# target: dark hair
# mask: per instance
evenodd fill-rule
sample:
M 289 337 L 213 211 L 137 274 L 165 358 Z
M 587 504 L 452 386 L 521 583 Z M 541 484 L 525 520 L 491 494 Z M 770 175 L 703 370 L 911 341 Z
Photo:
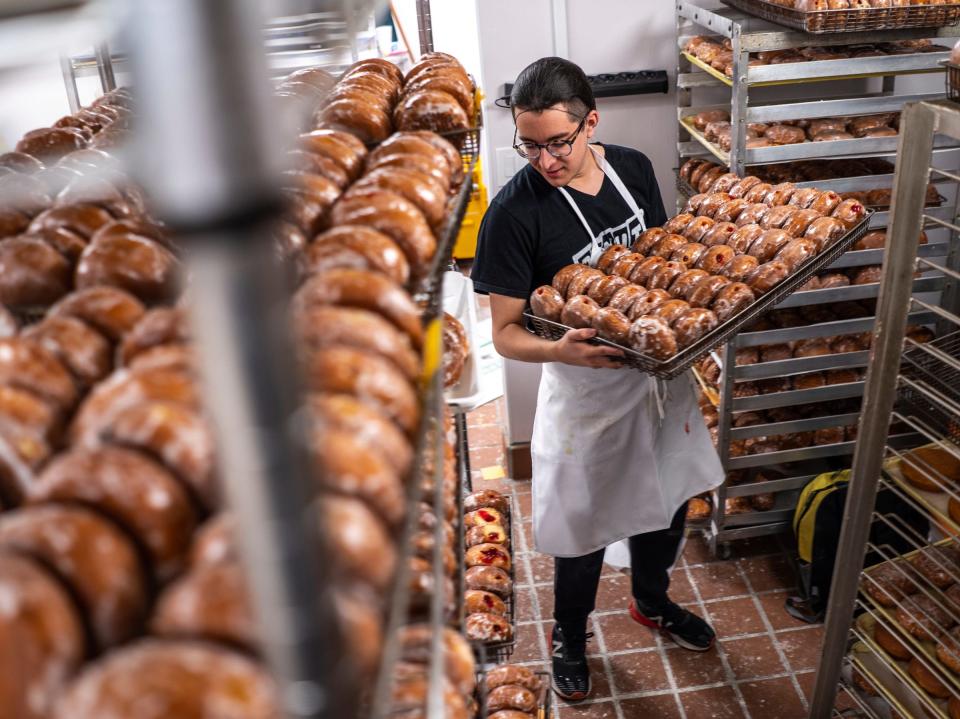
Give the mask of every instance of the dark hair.
M 564 104 L 569 113 L 580 120 L 589 112 L 596 109 L 594 94 L 585 74 L 578 65 L 559 57 L 546 57 L 538 60 L 528 66 L 519 74 L 511 91 L 510 100 L 511 108 L 537 112 L 545 110 L 557 104 Z

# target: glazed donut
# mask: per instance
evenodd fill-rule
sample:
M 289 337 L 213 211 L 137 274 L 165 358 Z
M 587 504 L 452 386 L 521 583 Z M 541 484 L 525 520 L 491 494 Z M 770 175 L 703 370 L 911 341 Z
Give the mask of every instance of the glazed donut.
M 389 143 L 401 141 L 407 142 L 407 138 L 413 138 L 425 141 L 436 151 L 440 153 L 446 161 L 449 169 L 452 186 L 459 187 L 464 179 L 463 161 L 459 152 L 452 142 L 429 130 L 416 130 L 396 133 L 380 146 L 394 147 Z
M 631 251 L 644 255 L 648 255 L 653 246 L 668 233 L 661 227 L 649 229 L 641 233 L 636 240 L 631 246 Z
M 715 313 L 719 322 L 724 322 L 734 316 L 753 303 L 757 297 L 754 292 L 747 284 L 735 281 L 719 290 L 710 306 L 711 310 Z
M 748 192 L 757 185 L 762 184 L 762 180 L 758 177 L 749 175 L 741 179 L 730 188 L 729 191 L 730 196 L 736 199 L 745 197 Z
M 679 171 L 678 175 L 683 180 L 692 183 L 692 173 L 699 168 L 708 163 L 708 161 L 697 158 L 692 158 L 684 162 Z M 705 128 L 707 121 L 703 121 L 703 128 Z
M 366 160 L 366 166 L 368 170 L 379 166 L 385 162 L 386 158 L 398 156 L 408 157 L 413 156 L 421 157 L 428 161 L 428 165 L 433 169 L 432 174 L 445 182 L 449 186 L 456 177 L 454 163 L 459 166 L 462 174 L 462 162 L 456 150 L 451 145 L 452 157 L 447 154 L 445 145 L 435 145 L 425 134 L 406 132 L 408 133 L 395 133 L 369 153 Z
M 353 134 L 365 144 L 376 144 L 386 139 L 392 130 L 391 119 L 379 106 L 353 99 L 344 97 L 328 103 L 318 112 L 316 127 L 320 129 L 331 129 Z
M 932 584 L 939 589 L 945 589 L 954 583 L 954 577 L 960 570 L 960 552 L 950 546 L 931 546 L 921 550 L 910 559 L 910 564 L 916 572 L 924 577 Z
M 794 348 L 794 357 L 805 357 L 822 356 L 830 354 L 830 349 L 829 344 L 824 338 L 813 338 L 798 341 Z
M 810 205 L 822 192 L 815 188 L 802 188 L 795 191 L 787 204 L 798 209 L 807 209 Z
M 174 299 L 180 288 L 179 263 L 175 256 L 159 244 L 147 238 L 131 234 L 127 235 L 102 237 L 88 245 L 82 252 L 75 271 L 75 283 L 78 290 L 99 285 L 115 286 L 127 291 L 146 303 L 165 302 Z
M 651 277 L 649 281 L 646 285 L 650 290 L 657 289 L 667 289 L 679 275 L 686 271 L 686 266 L 678 262 L 668 261 L 659 268 Z
M 570 283 L 575 276 L 589 269 L 588 265 L 576 263 L 564 266 L 554 276 L 551 284 L 559 293 L 565 297 Z
M 513 638 L 513 627 L 504 617 L 489 613 L 475 613 L 467 616 L 465 620 L 465 633 L 468 639 L 488 643 L 496 643 L 508 641 Z
M 682 298 L 701 280 L 711 276 L 706 270 L 692 269 L 681 273 L 670 285 L 667 292 L 674 298 Z
M 730 173 L 728 172 L 718 177 L 717 179 L 709 189 L 709 193 L 723 193 L 727 194 L 733 186 L 740 182 L 741 178 L 734 173 Z
M 587 296 L 581 295 L 576 295 L 566 302 L 561 313 L 561 324 L 577 329 L 588 328 L 592 327 L 593 318 L 600 309 L 599 305 L 593 300 Z
M 110 522 L 85 508 L 50 504 L 26 508 L 5 514 L 0 519 L 0 546 L 35 558 L 56 573 L 59 579 L 71 589 L 89 623 L 96 646 L 103 649 L 129 639 L 139 628 L 147 607 L 146 584 L 135 549 L 125 535 Z
M 103 336 L 78 319 L 65 316 L 50 316 L 38 324 L 28 327 L 22 334 L 23 338 L 34 342 L 42 346 L 54 356 L 74 377 L 81 385 L 88 386 L 105 377 L 112 368 L 111 346 Z
M 73 601 L 61 585 L 41 566 L 29 558 L 12 553 L 2 553 L 0 557 L 0 591 L 8 600 L 8 607 L 0 619 L 0 635 L 17 640 L 7 641 L 0 649 L 0 660 L 6 668 L 3 680 L 0 684 L 0 701 L 10 716 L 34 719 L 48 717 L 55 697 L 62 692 L 70 677 L 78 671 L 85 655 L 84 629 Z
M 76 204 L 54 207 L 39 214 L 29 224 L 28 233 L 40 236 L 55 247 L 66 246 L 64 242 L 58 238 L 58 232 L 63 231 L 79 237 L 81 248 L 102 227 L 113 221 L 113 217 L 103 208 L 90 204 Z M 71 259 L 75 259 L 77 255 L 68 255 Z
M 847 229 L 851 229 L 861 221 L 865 215 L 866 209 L 861 203 L 855 200 L 848 199 L 842 201 L 832 212 L 831 216 L 841 221 Z
M 114 184 L 106 180 L 91 176 L 85 175 L 71 180 L 57 195 L 55 201 L 55 207 L 60 207 L 81 204 L 87 204 L 101 207 L 109 212 L 113 217 L 120 218 L 135 216 L 143 213 L 141 208 L 135 207 Z
M 843 200 L 837 193 L 830 191 L 825 191 L 821 193 L 809 203 L 808 208 L 817 212 L 825 216 L 831 215 L 841 203 Z
M 681 234 L 688 224 L 689 224 L 695 219 L 694 215 L 687 213 L 681 213 L 668 220 L 662 227 L 665 234 Z
M 640 317 L 648 315 L 666 302 L 672 299 L 668 292 L 662 289 L 654 289 L 647 292 L 637 299 L 631 307 L 629 311 L 628 318 L 633 321 Z
M 423 332 L 419 310 L 408 294 L 400 287 L 381 274 L 349 269 L 337 269 L 313 276 L 299 289 L 294 299 L 294 315 L 300 314 L 313 305 L 336 305 L 369 310 L 381 314 L 409 336 L 418 350 L 422 346 Z
M 505 604 L 501 598 L 490 592 L 479 590 L 466 590 L 464 594 L 464 612 L 467 614 L 480 613 L 488 613 L 503 617 L 507 616 L 507 609 Z
M 822 216 L 814 210 L 808 209 L 802 209 L 794 213 L 785 221 L 781 227 L 782 229 L 795 237 L 802 237 L 812 222 Z
M 734 222 L 741 213 L 745 209 L 752 204 L 741 198 L 736 198 L 724 203 L 718 208 L 713 216 L 717 222 Z
M 606 306 L 615 293 L 627 285 L 629 283 L 624 278 L 618 275 L 609 275 L 602 278 L 598 281 L 592 284 L 586 294 L 593 299 L 602 307 Z
M 12 237 L 20 234 L 27 230 L 31 223 L 30 217 L 26 214 L 14 209 L 6 209 L 0 208 L 0 238 Z
M 765 230 L 758 224 L 748 224 L 740 227 L 732 234 L 726 244 L 733 248 L 738 255 L 745 255 L 753 243 L 762 235 Z
M 102 237 L 132 234 L 150 238 L 176 254 L 179 250 L 167 234 L 164 227 L 149 219 L 143 218 L 125 218 L 127 219 L 111 220 L 100 227 L 89 237 L 92 241 Z M 74 231 L 81 235 L 83 228 L 78 226 Z M 67 208 L 55 208 L 58 210 Z
M 45 168 L 44 163 L 31 155 L 21 152 L 15 152 L 0 153 L 0 167 L 17 173 L 30 174 L 43 170 Z
M 618 310 L 607 307 L 602 307 L 593 315 L 592 327 L 597 330 L 597 335 L 617 344 L 626 344 L 630 328 L 630 322 L 626 316 Z
M 694 307 L 707 308 L 711 306 L 718 293 L 725 287 L 731 283 L 731 280 L 721 275 L 706 275 L 687 290 L 683 297 Z
M 849 286 L 851 282 L 850 278 L 845 274 L 838 272 L 821 275 L 819 279 L 819 289 L 825 289 Z
M 398 87 L 402 85 L 403 81 L 403 73 L 395 64 L 380 58 L 368 58 L 359 61 L 353 64 L 345 70 L 341 78 L 346 78 L 356 72 L 376 72 L 391 80 L 392 84 Z M 311 72 L 319 68 L 311 68 L 307 70 L 298 71 L 288 76 L 288 79 L 293 79 L 301 73 L 306 72 Z M 324 75 L 329 75 L 324 70 Z M 323 78 L 324 84 L 327 78 Z
M 781 145 L 801 143 L 806 140 L 806 133 L 800 128 L 781 124 L 770 126 L 764 133 L 764 138 L 777 145 Z
M 697 215 L 713 218 L 716 213 L 733 199 L 729 194 L 722 192 L 710 192 L 699 205 Z
M 816 142 L 847 140 L 854 139 L 854 136 L 847 132 L 843 131 L 831 131 L 827 130 L 818 133 L 812 136 L 811 141 Z
M 389 236 L 401 247 L 410 264 L 412 277 L 419 278 L 425 275 L 436 250 L 436 240 L 422 213 L 415 205 L 396 193 L 379 190 L 370 190 L 349 194 L 336 202 L 331 213 L 331 222 L 335 225 L 355 224 L 370 227 Z
M 390 191 L 402 196 L 419 208 L 432 228 L 440 228 L 446 216 L 446 192 L 444 187 L 432 177 L 410 169 L 398 168 L 382 168 L 370 171 L 352 186 L 347 195 L 368 189 Z
M 738 227 L 755 224 L 759 225 L 762 221 L 767 212 L 771 209 L 770 205 L 762 203 L 757 203 L 750 205 L 740 212 L 735 223 Z
M 404 97 L 414 92 L 425 90 L 438 90 L 443 91 L 455 97 L 467 118 L 473 118 L 475 110 L 474 103 L 474 88 L 472 84 L 466 77 L 465 73 L 452 73 L 448 67 L 438 67 L 425 70 L 423 74 L 405 85 L 403 91 Z
M 645 295 L 647 291 L 644 287 L 634 284 L 629 284 L 616 292 L 607 305 L 610 308 L 619 310 L 628 316 L 635 302 Z
M 490 713 L 505 710 L 515 710 L 531 714 L 537 710 L 537 697 L 533 692 L 523 686 L 515 685 L 503 685 L 489 690 L 486 700 L 486 705 Z
M 690 308 L 690 303 L 685 300 L 668 300 L 648 315 L 651 317 L 658 317 L 671 326 L 676 319 Z
M 326 207 L 330 206 L 351 182 L 350 174 L 337 162 L 324 154 L 300 150 L 295 150 L 287 153 L 286 157 L 292 166 L 282 174 L 284 188 L 302 194 Z
M 710 169 L 701 176 L 697 185 L 696 186 L 697 192 L 707 192 L 713 184 L 721 175 L 725 174 L 726 168 L 724 167 L 718 166 Z
M 333 269 L 325 258 L 331 257 L 330 253 L 336 250 L 348 250 L 355 255 L 359 255 L 366 267 L 357 269 L 369 269 L 381 272 L 398 284 L 406 284 L 410 275 L 409 263 L 399 245 L 387 235 L 372 228 L 360 225 L 343 225 L 333 228 L 317 236 L 307 248 L 301 258 L 301 272 L 303 276 L 313 275 L 325 269 Z
M 862 589 L 874 600 L 882 606 L 890 608 L 896 606 L 897 602 L 902 602 L 905 597 L 912 594 L 916 591 L 916 587 L 911 580 L 909 568 L 887 562 L 865 573 L 865 578 L 862 584 Z
M 359 581 L 379 592 L 385 591 L 391 586 L 398 562 L 398 557 L 388 527 L 373 510 L 380 509 L 378 505 L 367 502 L 362 490 L 354 493 L 361 496 L 343 496 L 331 493 L 322 495 L 316 504 L 316 513 L 320 517 L 325 549 L 336 576 L 341 582 Z M 432 552 L 433 533 L 426 533 L 428 538 L 427 552 Z M 417 535 L 413 536 L 411 544 L 417 548 Z
M 342 392 L 354 395 L 363 402 L 383 412 L 410 435 L 415 431 L 419 418 L 419 409 L 416 395 L 410 382 L 394 364 L 385 358 L 346 346 L 338 345 L 311 350 L 305 361 L 308 385 L 312 391 L 329 392 Z
M 513 594 L 513 586 L 509 574 L 499 567 L 489 566 L 477 566 L 468 568 L 464 574 L 465 585 L 467 589 L 487 591 L 492 593 L 501 598 L 507 598 Z
M 765 229 L 779 229 L 797 213 L 797 209 L 788 205 L 773 206 L 764 216 L 758 224 Z
M 664 236 L 653 246 L 648 254 L 650 256 L 658 256 L 666 258 L 673 254 L 674 252 L 688 243 L 688 239 L 679 234 L 668 234 Z
M 674 252 L 669 259 L 672 261 L 680 262 L 691 268 L 695 263 L 706 250 L 707 245 L 696 242 L 692 242 L 686 244 Z
M 549 285 L 545 285 L 536 289 L 531 295 L 530 302 L 532 311 L 534 315 L 554 322 L 560 322 L 565 301 L 563 296 L 553 287 Z
M 393 117 L 394 124 L 398 130 L 404 131 L 419 130 L 428 130 L 436 132 L 448 132 L 468 129 L 471 125 L 470 119 L 455 96 L 441 90 L 424 89 L 412 92 L 401 99 L 394 110 Z
M 314 431 L 323 432 L 334 430 L 342 430 L 350 433 L 370 451 L 377 453 L 390 464 L 400 476 L 405 476 L 412 465 L 413 457 L 413 449 L 409 441 L 385 415 L 351 396 L 343 394 L 315 394 L 310 397 L 309 404 L 310 417 L 313 423 Z
M 47 192 L 47 187 L 38 176 L 14 173 L 6 175 L 0 175 L 0 198 L 3 198 L 3 209 L 15 210 L 25 214 L 32 218 L 47 209 L 51 203 L 51 199 Z
M 913 657 L 910 662 L 907 668 L 910 675 L 924 691 L 937 698 L 942 699 L 947 699 L 953 696 L 952 690 L 945 685 L 934 673 L 930 671 L 920 659 Z
M 587 295 L 592 286 L 602 280 L 606 276 L 600 271 L 593 268 L 589 268 L 575 277 L 571 281 L 567 289 L 567 300 L 578 295 Z
M 644 316 L 637 319 L 632 324 L 629 337 L 630 346 L 639 353 L 649 355 L 655 359 L 664 360 L 676 354 L 678 347 L 677 339 L 673 331 L 665 321 L 657 317 Z
M 111 654 L 92 665 L 73 682 L 59 698 L 51 719 L 105 719 L 109 717 L 157 717 L 166 715 L 168 709 L 178 716 L 201 716 L 218 706 L 226 715 L 251 719 L 270 719 L 279 715 L 281 703 L 273 681 L 259 664 L 240 653 L 199 642 L 143 640 Z M 156 712 L 144 713 L 143 707 L 156 708 Z
M 708 247 L 720 244 L 729 244 L 729 240 L 738 228 L 731 222 L 717 222 L 702 238 L 702 244 Z M 693 262 L 687 264 L 692 266 Z
M 707 250 L 700 258 L 697 263 L 696 267 L 707 272 L 709 274 L 717 274 L 722 267 L 732 260 L 736 253 L 733 248 L 726 245 L 715 245 Z
M 943 609 L 936 601 L 925 595 L 918 595 L 904 599 L 896 611 L 896 618 L 901 627 L 913 636 L 922 641 L 936 641 L 943 631 L 951 629 L 956 623 L 951 614 Z
M 808 238 L 801 237 L 796 239 L 791 240 L 779 250 L 774 258 L 785 263 L 792 274 L 798 267 L 809 259 L 816 256 L 817 252 L 817 243 Z
M 473 527 L 466 531 L 466 543 L 468 547 L 486 543 L 503 545 L 505 546 L 509 544 L 509 539 L 506 530 L 501 525 L 493 524 L 487 524 L 480 526 Z
M 29 501 L 33 503 L 63 502 L 85 504 L 114 520 L 129 531 L 146 550 L 157 577 L 166 581 L 182 568 L 197 520 L 190 498 L 181 485 L 168 471 L 144 454 L 120 447 L 102 447 L 94 449 L 75 449 L 58 455 L 38 477 L 30 493 Z
M 12 337 L 0 340 L 0 385 L 8 386 L 30 393 L 61 411 L 65 412 L 73 407 L 77 399 L 77 389 L 71 376 L 54 355 L 38 343 L 22 338 Z
M 716 163 L 709 161 L 705 161 L 693 168 L 690 174 L 689 182 L 694 188 L 698 188 L 701 179 L 706 173 L 716 169 L 721 169 Z
M 494 566 L 509 571 L 511 566 L 511 556 L 500 544 L 486 543 L 471 546 L 466 551 L 466 566 L 470 567 L 479 566 Z
M 605 273 L 609 273 L 615 262 L 621 257 L 631 252 L 631 250 L 624 246 L 619 244 L 613 244 L 608 247 L 601 255 L 597 261 L 596 268 Z
M 772 191 L 773 187 L 770 183 L 762 182 L 755 185 L 746 192 L 743 197 L 748 203 L 755 204 L 763 203 L 767 195 Z
M 691 345 L 713 329 L 718 325 L 718 319 L 714 312 L 703 308 L 693 307 L 685 310 L 673 321 L 671 325 L 676 337 L 678 347 L 682 349 Z
M 381 315 L 368 310 L 317 304 L 296 315 L 294 330 L 298 343 L 308 355 L 313 350 L 340 345 L 378 355 L 391 361 L 412 383 L 420 376 L 421 365 L 419 355 L 413 348 L 410 338 Z
M 524 666 L 502 664 L 487 670 L 484 682 L 484 686 L 488 692 L 503 686 L 514 685 L 523 687 L 533 692 L 539 692 L 542 687 L 541 679 L 529 668 Z
M 15 446 L 25 448 L 38 441 L 49 443 L 59 438 L 62 418 L 56 408 L 37 396 L 26 391 L 8 386 L 0 386 L 0 424 L 6 437 Z M 20 495 L 19 490 L 13 493 Z
M 121 364 L 129 364 L 135 356 L 156 346 L 176 344 L 188 344 L 193 339 L 184 308 L 174 308 L 162 307 L 147 311 L 124 337 L 118 349 L 118 356 Z
M 635 269 L 645 260 L 644 256 L 638 253 L 631 252 L 618 258 L 611 267 L 610 274 L 618 276 L 625 279 L 631 277 Z
M 937 659 L 955 674 L 960 674 L 960 630 L 956 628 L 938 638 L 936 649 L 936 653 Z M 881 644 L 883 648 L 896 658 L 905 660 L 910 659 L 910 656 L 897 656 L 888 647 Z M 910 654 L 908 650 L 904 647 L 902 653 Z M 951 717 L 954 717 L 954 710 L 951 708 Z M 879 630 L 880 626 L 878 623 L 877 627 Z
M 682 233 L 685 238 L 692 242 L 700 242 L 704 235 L 714 226 L 715 222 L 711 217 L 700 216 L 696 218 L 686 226 Z
M 886 241 L 887 235 L 885 230 L 878 230 L 866 233 L 851 249 L 855 250 L 884 249 Z
M 202 565 L 185 574 L 165 589 L 159 598 L 150 623 L 152 633 L 161 637 L 208 639 L 255 651 L 259 648 L 256 625 L 242 568 L 237 561 L 225 561 L 214 564 Z
M 756 257 L 761 264 L 772 260 L 782 248 L 785 246 L 794 238 L 783 230 L 775 229 L 768 229 L 758 237 L 750 247 L 747 253 L 751 256 Z
M 851 272 L 851 283 L 855 285 L 872 284 L 878 283 L 881 281 L 883 274 L 882 266 L 876 265 L 872 266 L 862 267 Z
M 37 236 L 22 235 L 0 241 L 0 304 L 15 308 L 32 309 L 52 304 L 69 291 L 71 269 L 68 260 L 55 249 Z
M 757 296 L 765 294 L 782 281 L 789 275 L 789 268 L 782 262 L 774 260 L 759 265 L 744 278 L 744 281 Z
M 790 182 L 783 182 L 773 186 L 765 198 L 764 202 L 771 206 L 775 206 L 786 205 L 789 201 L 794 193 L 797 189 L 795 184 Z
M 119 288 L 107 286 L 97 286 L 73 292 L 49 309 L 47 317 L 65 316 L 80 319 L 105 336 L 108 340 L 116 342 L 137 323 L 145 311 L 143 305 L 133 296 Z
M 403 520 L 404 512 L 403 501 L 404 487 L 401 480 L 387 461 L 378 454 L 368 452 L 362 442 L 343 430 L 334 430 L 321 434 L 313 433 L 314 442 L 310 446 L 312 456 L 317 468 L 318 482 L 329 491 L 362 500 L 372 509 L 392 528 L 396 529 Z M 348 533 L 349 527 L 344 524 L 344 531 Z
M 699 209 L 702 203 L 709 195 L 706 193 L 700 193 L 692 196 L 688 199 L 681 213 L 687 213 L 695 215 L 699 214 Z
M 82 133 L 72 128 L 44 128 L 25 134 L 15 147 L 16 152 L 29 155 L 41 162 L 50 164 L 73 151 L 82 149 L 87 145 Z
M 631 282 L 644 287 L 648 287 L 650 281 L 655 273 L 660 269 L 667 264 L 668 260 L 662 257 L 656 256 L 651 256 L 637 263 L 634 268 L 630 273 L 628 279 Z
M 476 687 L 476 666 L 471 647 L 461 634 L 449 628 L 443 628 L 441 638 L 445 672 L 448 679 L 455 684 L 459 691 L 466 695 L 471 694 Z M 426 623 L 409 625 L 402 627 L 399 634 L 400 654 L 401 661 L 425 667 L 431 663 L 434 629 Z

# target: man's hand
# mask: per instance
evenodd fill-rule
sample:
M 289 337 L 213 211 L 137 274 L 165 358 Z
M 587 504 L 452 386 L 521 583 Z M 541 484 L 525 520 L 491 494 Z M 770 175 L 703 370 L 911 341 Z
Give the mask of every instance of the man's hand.
M 569 330 L 560 340 L 554 343 L 552 350 L 553 360 L 559 362 L 571 365 L 595 368 L 621 368 L 623 364 L 611 358 L 624 356 L 622 351 L 605 345 L 592 345 L 586 341 L 596 335 L 596 330 L 591 328 Z

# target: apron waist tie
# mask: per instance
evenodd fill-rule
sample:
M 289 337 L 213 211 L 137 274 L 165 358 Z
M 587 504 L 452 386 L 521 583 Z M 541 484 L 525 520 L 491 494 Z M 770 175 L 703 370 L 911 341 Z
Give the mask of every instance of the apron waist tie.
M 667 389 L 663 380 L 655 377 L 651 377 L 653 393 L 652 392 L 656 405 L 658 416 L 658 422 L 661 427 L 665 416 L 664 404 L 666 397 Z

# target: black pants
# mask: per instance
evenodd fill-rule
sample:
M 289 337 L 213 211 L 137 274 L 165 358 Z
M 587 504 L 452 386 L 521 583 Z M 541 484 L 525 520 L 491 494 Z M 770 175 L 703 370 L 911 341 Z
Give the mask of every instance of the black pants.
M 649 610 L 657 610 L 668 600 L 669 569 L 675 562 L 683 535 L 687 506 L 685 502 L 674 516 L 668 529 L 639 534 L 629 538 L 632 576 L 631 585 L 633 597 Z M 584 556 L 568 558 L 555 558 L 555 603 L 554 618 L 568 635 L 578 634 L 585 631 L 588 616 L 594 609 L 605 549 Z

